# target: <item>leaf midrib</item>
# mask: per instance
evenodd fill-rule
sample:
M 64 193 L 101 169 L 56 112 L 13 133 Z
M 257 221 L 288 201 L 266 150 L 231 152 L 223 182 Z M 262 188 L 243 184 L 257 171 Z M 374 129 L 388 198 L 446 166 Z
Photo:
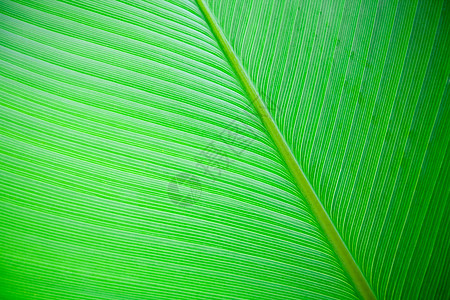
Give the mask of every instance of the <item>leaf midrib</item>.
M 203 0 L 196 0 L 197 3 L 207 23 L 218 42 L 230 64 L 238 77 L 244 89 L 247 93 L 258 114 L 286 164 L 293 177 L 298 188 L 309 204 L 313 213 L 336 253 L 345 270 L 348 274 L 356 289 L 364 299 L 376 299 L 366 279 L 362 273 L 328 215 L 313 188 L 298 163 L 273 119 L 255 87 L 239 61 L 230 44 L 223 33 L 208 7 Z

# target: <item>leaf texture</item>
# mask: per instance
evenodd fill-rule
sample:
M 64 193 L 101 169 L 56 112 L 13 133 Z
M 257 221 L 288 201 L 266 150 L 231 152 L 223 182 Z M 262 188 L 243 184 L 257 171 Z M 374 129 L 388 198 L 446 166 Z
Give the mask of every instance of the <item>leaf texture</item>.
M 449 127 L 450 100 L 449 95 L 450 51 L 450 7 L 448 1 L 328 1 L 209 1 L 211 8 L 224 32 L 261 94 L 266 104 L 344 241 L 378 297 L 383 299 L 448 298 L 448 268 L 436 265 L 435 259 L 448 266 L 448 214 L 449 193 L 447 160 L 450 135 L 444 131 Z
M 1 228 L 1 296 L 6 299 L 216 299 L 265 298 L 269 299 L 326 298 L 356 298 L 357 294 L 328 242 L 295 185 L 281 158 L 241 87 L 195 3 L 158 1 L 121 3 L 108 1 L 65 2 L 45 1 L 2 2 L 1 31 L 1 174 Z
M 60 1 L 52 0 L 1 1 L 0 16 L 0 208 L 0 299 L 354 299 L 360 296 L 301 192 L 212 31 L 195 0 Z M 450 62 L 450 9 L 448 1 L 282 1 L 208 0 L 210 7 L 340 234 L 378 298 L 448 298 L 448 248 L 449 182 Z

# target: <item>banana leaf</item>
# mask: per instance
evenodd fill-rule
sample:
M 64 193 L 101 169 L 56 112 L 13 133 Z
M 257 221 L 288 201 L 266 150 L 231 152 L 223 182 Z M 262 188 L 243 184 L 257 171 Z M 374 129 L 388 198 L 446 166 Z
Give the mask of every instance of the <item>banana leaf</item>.
M 0 11 L 0 299 L 449 299 L 450 129 L 450 2 L 445 0 L 283 0 L 277 1 L 255 0 L 1 0 Z

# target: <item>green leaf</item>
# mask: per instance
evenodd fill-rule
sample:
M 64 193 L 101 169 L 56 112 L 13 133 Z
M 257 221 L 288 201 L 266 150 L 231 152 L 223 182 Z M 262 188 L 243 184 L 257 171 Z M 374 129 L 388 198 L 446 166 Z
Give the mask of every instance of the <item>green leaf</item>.
M 150 0 L 78 0 L 16 0 L 0 2 L 0 299 L 351 299 L 359 298 L 404 299 L 449 298 L 449 229 L 450 123 L 450 1 L 368 1 Z

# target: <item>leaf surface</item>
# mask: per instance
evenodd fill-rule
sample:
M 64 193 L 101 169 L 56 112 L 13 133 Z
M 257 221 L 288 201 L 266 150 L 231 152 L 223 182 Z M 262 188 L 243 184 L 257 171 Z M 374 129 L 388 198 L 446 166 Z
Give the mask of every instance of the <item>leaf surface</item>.
M 256 86 L 290 147 L 348 248 L 368 280 L 375 294 L 381 298 L 411 298 L 448 297 L 448 269 L 437 267 L 434 261 L 437 252 L 447 253 L 449 248 L 447 231 L 449 225 L 446 216 L 449 199 L 447 156 L 450 135 L 443 132 L 449 127 L 449 74 L 450 24 L 449 1 L 284 1 L 220 1 L 208 0 L 211 9 Z M 438 246 L 441 239 L 445 247 Z M 442 264 L 449 264 L 444 258 Z
M 90 1 L 20 0 L 2 2 L 0 12 L 0 157 L 0 227 L 0 299 L 353 299 L 361 296 L 330 241 L 297 185 L 288 165 L 196 1 Z M 412 3 L 408 2 L 304 1 L 210 1 L 209 7 L 327 212 L 374 293 L 380 298 L 448 297 L 448 222 L 449 136 L 445 131 L 450 122 L 449 73 L 449 9 L 446 1 Z

